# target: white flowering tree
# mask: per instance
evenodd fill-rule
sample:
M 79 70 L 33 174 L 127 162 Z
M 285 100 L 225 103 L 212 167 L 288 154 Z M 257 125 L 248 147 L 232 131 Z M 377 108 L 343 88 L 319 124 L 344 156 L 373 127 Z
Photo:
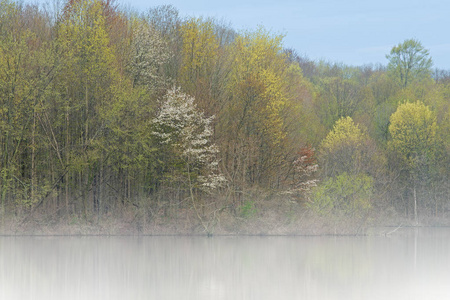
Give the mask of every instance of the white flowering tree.
M 188 185 L 190 192 L 190 196 L 194 202 L 193 190 L 198 189 L 204 192 L 210 192 L 224 184 L 226 180 L 224 176 L 219 173 L 217 154 L 218 154 L 218 149 L 212 141 L 212 137 L 213 133 L 211 124 L 213 117 L 205 117 L 203 112 L 199 111 L 194 103 L 194 98 L 182 93 L 178 88 L 173 88 L 168 91 L 164 98 L 158 114 L 153 120 L 153 135 L 157 141 L 165 158 L 163 162 L 166 168 L 170 167 L 172 172 L 172 178 L 180 179 Z
M 318 170 L 318 165 L 315 158 L 315 150 L 309 146 L 300 149 L 298 153 L 298 157 L 292 164 L 293 169 L 292 176 L 292 180 L 290 188 L 282 192 L 281 194 L 293 196 L 291 197 L 295 198 L 303 197 L 308 199 L 312 189 L 317 186 L 318 179 L 316 178 L 316 174 Z
M 168 62 L 171 57 L 171 54 L 166 43 L 157 30 L 152 25 L 137 21 L 133 30 L 131 45 L 130 58 L 128 66 L 128 70 L 132 76 L 134 85 L 141 85 L 146 86 L 149 90 L 154 91 L 164 86 L 166 82 L 166 78 L 161 74 L 160 70 L 164 64 Z

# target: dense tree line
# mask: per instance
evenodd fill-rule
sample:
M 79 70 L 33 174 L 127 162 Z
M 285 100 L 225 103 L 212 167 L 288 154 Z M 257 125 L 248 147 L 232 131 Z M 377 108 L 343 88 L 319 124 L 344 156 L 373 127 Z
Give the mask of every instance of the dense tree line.
M 391 209 L 412 218 L 419 214 L 440 216 L 448 210 L 450 156 L 450 77 L 447 71 L 432 70 L 432 61 L 427 50 L 417 40 L 407 40 L 394 47 L 387 57 L 387 66 L 369 66 L 356 67 L 310 60 L 282 47 L 283 37 L 259 28 L 253 31 L 237 32 L 227 25 L 212 19 L 181 18 L 173 6 L 160 6 L 143 13 L 123 11 L 110 0 L 68 0 L 61 9 L 52 11 L 7 0 L 0 0 L 0 180 L 1 214 L 22 215 L 39 208 L 49 215 L 76 215 L 89 220 L 137 208 L 144 221 L 161 213 L 170 216 L 187 207 L 194 207 L 201 220 L 202 207 L 211 204 L 236 211 L 246 198 L 262 195 L 290 197 L 319 213 L 358 216 L 374 208 Z

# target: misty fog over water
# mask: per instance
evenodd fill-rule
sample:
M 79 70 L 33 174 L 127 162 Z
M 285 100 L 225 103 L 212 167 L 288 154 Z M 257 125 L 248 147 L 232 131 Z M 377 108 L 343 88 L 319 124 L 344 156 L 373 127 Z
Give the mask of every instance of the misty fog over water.
M 450 228 L 422 228 L 418 229 L 400 229 L 388 236 L 348 237 L 165 237 L 0 237 L 0 299 L 189 299 L 351 299 L 442 299 L 450 297 Z

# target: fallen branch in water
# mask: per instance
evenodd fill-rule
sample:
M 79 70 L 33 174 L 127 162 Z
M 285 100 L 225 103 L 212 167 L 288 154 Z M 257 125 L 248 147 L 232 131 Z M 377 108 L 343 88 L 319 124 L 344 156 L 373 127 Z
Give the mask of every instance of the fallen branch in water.
M 402 224 L 401 223 L 398 227 L 393 230 L 389 232 L 384 234 L 386 236 L 387 236 L 393 233 L 399 229 L 402 228 Z

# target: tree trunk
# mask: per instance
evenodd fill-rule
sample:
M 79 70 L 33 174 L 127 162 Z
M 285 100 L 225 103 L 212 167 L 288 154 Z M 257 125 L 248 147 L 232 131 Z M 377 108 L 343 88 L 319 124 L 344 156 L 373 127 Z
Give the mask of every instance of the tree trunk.
M 33 111 L 33 119 L 31 143 L 31 171 L 31 201 L 34 202 L 35 198 L 35 183 L 36 179 L 35 158 L 35 147 L 36 149 L 35 140 L 36 119 L 36 115 L 35 104 L 34 102 Z
M 69 164 L 69 113 L 69 108 L 67 105 L 66 112 L 66 136 L 65 157 L 65 167 L 68 168 Z M 64 176 L 65 178 L 65 212 L 68 216 L 69 212 L 69 172 L 68 170 Z
M 415 225 L 419 224 L 418 223 L 417 210 L 417 202 L 416 187 L 416 183 L 414 182 L 413 192 L 414 202 L 414 213 Z

